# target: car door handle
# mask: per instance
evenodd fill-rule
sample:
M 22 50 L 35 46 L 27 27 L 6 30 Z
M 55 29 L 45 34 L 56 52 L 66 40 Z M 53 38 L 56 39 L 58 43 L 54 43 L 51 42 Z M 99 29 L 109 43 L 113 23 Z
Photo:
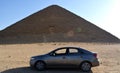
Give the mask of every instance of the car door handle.
M 67 58 L 63 56 L 62 58 L 64 59 Z
M 82 56 L 79 57 L 82 58 Z

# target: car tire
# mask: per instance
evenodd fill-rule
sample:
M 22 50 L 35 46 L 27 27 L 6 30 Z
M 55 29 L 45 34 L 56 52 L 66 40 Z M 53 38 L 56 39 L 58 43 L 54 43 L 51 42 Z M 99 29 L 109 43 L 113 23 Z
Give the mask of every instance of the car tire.
M 91 63 L 87 62 L 82 62 L 80 66 L 80 69 L 84 72 L 89 72 L 91 69 L 91 65 L 92 67 Z
M 41 70 L 40 71 L 45 69 L 45 63 L 42 61 L 38 61 L 39 62 L 36 62 L 35 67 L 37 70 Z

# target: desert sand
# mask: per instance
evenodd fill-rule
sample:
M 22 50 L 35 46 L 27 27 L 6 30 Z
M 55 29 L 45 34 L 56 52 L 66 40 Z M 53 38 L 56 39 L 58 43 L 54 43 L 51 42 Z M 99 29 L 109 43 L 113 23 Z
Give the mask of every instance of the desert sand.
M 78 69 L 48 69 L 44 71 L 38 71 L 31 69 L 30 70 L 29 63 L 30 57 L 33 56 L 47 53 L 48 52 L 59 47 L 70 46 L 75 46 L 79 47 L 84 48 L 91 51 L 96 52 L 98 53 L 98 57 L 100 62 L 100 66 L 96 67 L 93 67 L 90 73 L 120 73 L 120 56 L 119 58 L 120 54 L 120 44 L 108 44 L 92 43 L 35 43 L 33 44 L 12 44 L 0 45 L 0 73 L 86 73 L 84 72 L 83 72 Z

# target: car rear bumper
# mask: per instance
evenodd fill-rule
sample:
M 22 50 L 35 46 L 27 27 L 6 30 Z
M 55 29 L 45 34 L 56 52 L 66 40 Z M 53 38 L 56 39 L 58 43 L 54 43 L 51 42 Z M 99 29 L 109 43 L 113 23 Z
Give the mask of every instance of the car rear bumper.
M 92 63 L 92 67 L 99 66 L 100 64 L 98 60 L 94 60 Z

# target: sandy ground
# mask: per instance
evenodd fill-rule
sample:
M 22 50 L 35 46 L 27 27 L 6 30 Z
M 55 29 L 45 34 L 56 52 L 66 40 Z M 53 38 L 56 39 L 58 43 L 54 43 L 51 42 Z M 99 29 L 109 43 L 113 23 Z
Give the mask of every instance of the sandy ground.
M 69 46 L 75 46 L 84 48 L 88 50 L 93 51 L 98 53 L 98 57 L 100 61 L 100 66 L 92 68 L 91 72 L 88 73 L 120 73 L 120 44 L 103 44 L 87 43 L 36 43 L 34 44 L 20 44 L 4 45 L 0 45 L 0 73 L 86 73 L 84 72 L 83 72 L 77 69 L 48 69 L 44 71 L 38 72 L 40 71 L 32 70 L 29 68 L 29 60 L 31 56 L 42 54 L 46 53 L 58 47 Z

